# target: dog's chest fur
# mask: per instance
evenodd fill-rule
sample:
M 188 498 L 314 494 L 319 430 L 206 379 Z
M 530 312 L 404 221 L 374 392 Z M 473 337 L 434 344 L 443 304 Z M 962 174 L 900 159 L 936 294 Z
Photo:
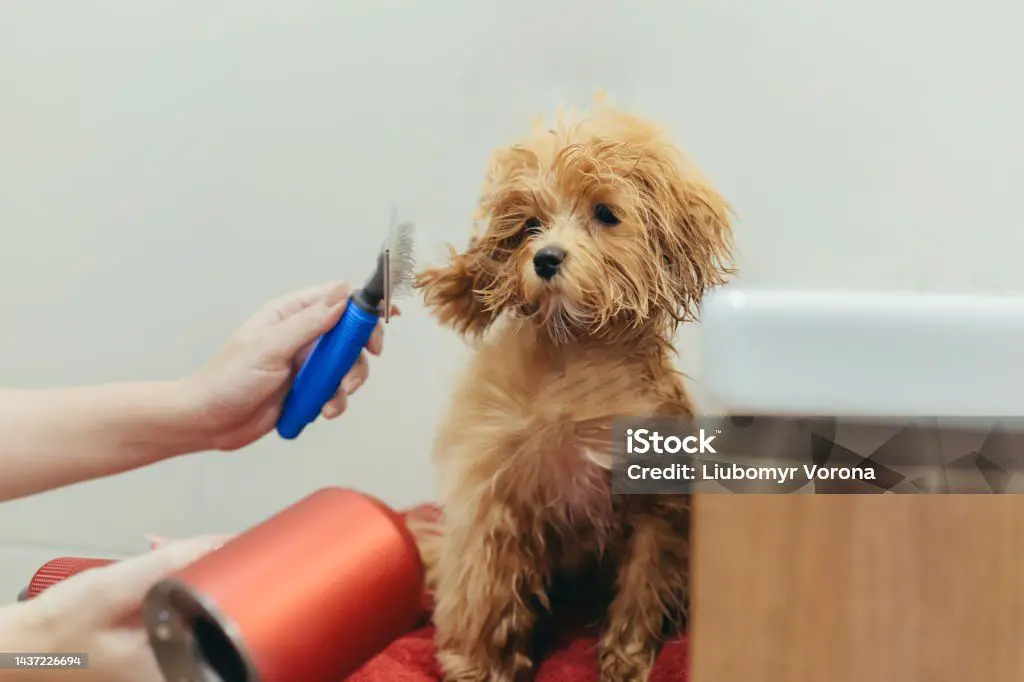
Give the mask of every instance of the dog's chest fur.
M 530 330 L 505 329 L 480 346 L 456 393 L 436 453 L 443 480 L 447 475 L 451 491 L 488 486 L 496 496 L 519 508 L 532 509 L 556 525 L 600 527 L 613 521 L 609 447 L 612 417 L 663 413 L 665 402 L 683 394 L 677 375 L 669 370 L 660 375 L 650 358 L 629 348 L 582 344 L 555 348 Z

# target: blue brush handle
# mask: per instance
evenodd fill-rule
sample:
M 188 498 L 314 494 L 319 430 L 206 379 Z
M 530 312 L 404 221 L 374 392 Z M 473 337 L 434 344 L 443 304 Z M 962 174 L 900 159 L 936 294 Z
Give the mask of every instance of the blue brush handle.
M 290 392 L 286 398 L 277 425 L 277 431 L 282 438 L 295 439 L 307 425 L 315 421 L 326 403 L 336 394 L 341 382 L 355 364 L 377 325 L 379 317 L 377 312 L 369 312 L 359 305 L 354 298 L 349 301 L 341 320 L 318 340 L 309 356 L 297 374 Z

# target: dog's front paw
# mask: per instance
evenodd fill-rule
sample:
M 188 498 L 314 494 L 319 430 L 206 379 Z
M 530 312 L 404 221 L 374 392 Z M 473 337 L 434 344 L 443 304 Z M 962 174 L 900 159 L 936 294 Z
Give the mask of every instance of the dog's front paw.
M 687 503 L 669 500 L 660 502 L 654 513 L 634 518 L 627 554 L 618 569 L 617 592 L 609 609 L 607 626 L 599 642 L 599 663 L 602 682 L 645 682 L 649 676 L 666 635 L 679 630 L 687 602 L 688 576 L 687 566 L 688 544 L 683 530 L 686 524 Z
M 467 656 L 454 652 L 441 650 L 437 653 L 437 658 L 442 670 L 444 682 L 488 682 L 490 676 L 488 668 L 483 668 Z
M 525 550 L 520 535 L 499 527 L 488 527 L 478 523 L 452 534 L 438 567 L 433 620 L 439 660 L 446 679 L 452 682 L 529 682 L 533 677 L 532 649 L 535 629 L 539 618 L 538 609 L 548 603 L 545 591 L 546 577 L 536 559 L 539 553 Z
M 641 637 L 633 637 L 619 636 L 609 633 L 599 643 L 599 666 L 601 682 L 646 682 L 653 667 L 657 652 L 656 644 L 645 640 Z
M 529 629 L 524 629 L 511 613 L 505 613 L 498 617 L 497 625 L 492 632 L 454 630 L 447 627 L 438 630 L 440 638 L 437 657 L 445 676 L 446 682 L 530 682 L 533 678 L 533 662 L 527 653 L 529 648 Z
M 477 660 L 470 656 L 455 652 L 441 650 L 437 656 L 443 672 L 445 682 L 528 682 L 532 679 L 533 663 L 525 656 L 517 654 L 510 660 L 505 661 L 493 660 Z

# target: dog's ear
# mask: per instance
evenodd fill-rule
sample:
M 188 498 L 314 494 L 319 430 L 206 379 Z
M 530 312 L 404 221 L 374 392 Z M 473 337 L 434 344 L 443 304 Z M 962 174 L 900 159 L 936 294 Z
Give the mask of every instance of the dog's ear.
M 733 262 L 733 238 L 731 222 L 731 207 L 721 194 L 675 149 L 664 148 L 644 155 L 635 167 L 634 177 L 638 180 L 651 230 L 649 236 L 654 251 L 662 261 L 663 276 L 657 292 L 663 304 L 673 311 L 676 322 L 692 321 L 697 318 L 703 296 L 711 289 L 726 283 L 735 273 Z
M 498 317 L 508 290 L 495 291 L 497 276 L 511 252 L 506 244 L 508 227 L 495 218 L 508 208 L 502 204 L 509 194 L 524 193 L 521 182 L 537 164 L 537 157 L 528 150 L 518 146 L 495 149 L 490 159 L 480 198 L 473 219 L 480 231 L 480 235 L 472 237 L 468 248 L 460 253 L 451 248 L 446 265 L 422 272 L 415 280 L 415 286 L 424 290 L 426 304 L 441 323 L 453 328 L 462 335 L 476 337 L 482 335 Z
M 491 325 L 497 314 L 484 303 L 480 294 L 492 284 L 493 278 L 487 271 L 489 260 L 479 239 L 474 238 L 467 249 L 461 254 L 451 247 L 446 265 L 440 267 L 428 269 L 418 274 L 414 282 L 415 288 L 424 290 L 425 303 L 441 324 L 451 327 L 461 334 L 468 336 L 480 336 Z

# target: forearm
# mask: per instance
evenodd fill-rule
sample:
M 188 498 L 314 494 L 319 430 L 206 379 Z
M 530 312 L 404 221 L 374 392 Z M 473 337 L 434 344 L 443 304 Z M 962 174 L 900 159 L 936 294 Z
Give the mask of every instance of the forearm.
M 206 448 L 205 436 L 198 424 L 194 402 L 184 384 L 175 382 L 118 384 L 56 390 L 0 390 L 0 500 L 22 497 L 58 487 L 134 469 L 173 456 Z

